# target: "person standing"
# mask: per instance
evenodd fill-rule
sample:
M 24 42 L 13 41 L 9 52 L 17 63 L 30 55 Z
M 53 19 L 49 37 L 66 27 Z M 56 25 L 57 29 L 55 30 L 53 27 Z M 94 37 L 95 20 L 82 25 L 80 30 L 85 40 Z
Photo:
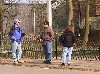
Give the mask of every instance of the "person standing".
M 66 62 L 66 55 L 68 55 L 67 64 L 70 65 L 71 61 L 71 56 L 73 48 L 73 44 L 75 44 L 75 35 L 72 30 L 73 25 L 72 27 L 72 25 L 68 25 L 65 31 L 62 35 L 63 42 L 62 40 L 63 44 L 62 42 L 63 47 L 62 56 L 62 62 L 61 66 L 65 66 Z
M 10 29 L 9 35 L 12 45 L 12 52 L 13 60 L 15 64 L 20 63 L 22 63 L 21 59 L 22 51 L 21 47 L 22 43 L 21 44 L 22 40 L 22 37 L 25 36 L 25 33 L 22 33 L 22 30 L 20 22 L 22 22 L 20 20 L 16 19 L 14 20 L 14 24 Z
M 52 41 L 54 37 L 54 33 L 52 28 L 49 27 L 49 22 L 47 21 L 45 21 L 43 25 L 43 29 L 41 34 L 40 35 L 40 39 L 42 43 L 44 55 L 45 57 L 45 61 L 42 63 L 51 64 L 52 58 Z

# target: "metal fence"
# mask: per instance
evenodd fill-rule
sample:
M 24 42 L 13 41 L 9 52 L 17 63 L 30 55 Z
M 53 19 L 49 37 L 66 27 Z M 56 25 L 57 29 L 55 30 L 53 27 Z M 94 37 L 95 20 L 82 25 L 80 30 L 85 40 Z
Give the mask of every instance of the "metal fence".
M 89 39 L 89 41 L 86 48 L 83 47 L 83 39 L 81 38 L 77 38 L 76 42 L 76 46 L 74 46 L 72 57 L 72 59 L 81 60 L 100 60 L 100 39 Z M 45 58 L 44 57 L 43 50 L 41 45 L 38 41 L 38 39 L 37 41 L 38 36 L 27 36 L 23 38 L 22 47 L 23 49 L 23 53 L 22 57 L 25 58 L 41 59 Z M 1 54 L 0 52 L 0 56 L 2 57 L 5 57 L 6 55 L 7 58 L 12 57 L 11 50 L 11 43 L 9 39 L 8 35 L 2 35 L 2 41 L 1 50 L 4 51 L 5 49 L 6 53 L 7 54 Z M 61 59 L 62 49 L 63 47 L 62 46 L 59 42 L 59 36 L 56 36 L 55 40 L 53 42 L 53 49 L 52 53 L 53 51 L 52 55 L 53 53 L 53 58 L 56 57 L 56 59 L 60 57 Z

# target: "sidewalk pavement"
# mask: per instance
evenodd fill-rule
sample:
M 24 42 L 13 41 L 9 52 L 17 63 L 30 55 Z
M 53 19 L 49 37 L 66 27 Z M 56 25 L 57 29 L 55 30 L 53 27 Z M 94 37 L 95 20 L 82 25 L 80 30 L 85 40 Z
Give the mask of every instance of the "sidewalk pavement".
M 52 70 L 52 71 L 54 70 L 61 71 L 59 70 L 63 71 L 62 70 L 70 72 L 70 71 L 73 72 L 73 73 L 69 73 L 72 74 L 74 74 L 73 70 L 74 71 L 81 72 L 83 72 L 83 74 L 86 72 L 89 72 L 87 74 L 93 73 L 94 74 L 100 74 L 100 61 L 93 61 L 79 60 L 72 60 L 72 62 L 70 66 L 66 66 L 68 65 L 62 67 L 61 65 L 60 67 L 61 61 L 61 59 L 56 59 L 58 60 L 54 59 L 53 58 L 52 64 L 45 64 L 41 63 L 45 60 L 43 59 L 22 59 L 24 60 L 24 64 L 20 66 L 27 68 L 30 68 L 28 67 L 33 68 L 34 68 L 38 70 L 38 69 L 45 70 L 43 69 L 50 71 L 48 70 Z M 13 64 L 12 59 L 0 59 L 0 63 L 3 67 L 3 65 L 7 65 L 12 66 Z M 62 73 L 58 73 L 56 74 L 60 74 Z M 46 73 L 49 74 L 51 73 Z M 42 72 L 41 74 L 43 74 Z

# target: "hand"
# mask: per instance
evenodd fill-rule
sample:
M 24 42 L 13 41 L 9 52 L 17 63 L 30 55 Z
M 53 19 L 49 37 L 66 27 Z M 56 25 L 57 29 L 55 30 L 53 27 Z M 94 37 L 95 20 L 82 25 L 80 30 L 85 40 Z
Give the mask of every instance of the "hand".
M 44 41 L 41 39 L 39 39 L 39 42 L 42 43 Z
M 27 33 L 22 33 L 21 37 L 22 36 L 23 38 L 26 34 Z
M 15 41 L 16 41 L 16 38 L 13 36 L 10 38 Z
M 74 42 L 73 47 L 76 47 L 76 44 Z

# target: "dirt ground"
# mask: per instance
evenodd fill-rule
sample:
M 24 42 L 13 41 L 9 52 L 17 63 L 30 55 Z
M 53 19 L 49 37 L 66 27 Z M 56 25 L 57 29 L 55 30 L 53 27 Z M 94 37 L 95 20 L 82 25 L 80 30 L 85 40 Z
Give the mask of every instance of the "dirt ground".
M 67 63 L 65 67 L 60 66 L 61 62 L 61 59 L 55 60 L 57 59 L 53 59 L 52 64 L 45 64 L 41 63 L 45 60 L 43 59 L 23 59 L 24 63 L 23 65 L 16 65 L 18 66 L 13 65 L 13 63 L 12 59 L 2 59 L 1 57 L 0 62 L 0 74 L 55 74 L 53 73 L 60 74 L 79 74 L 77 73 L 86 74 L 84 73 L 89 74 L 100 74 L 100 61 L 93 61 L 77 60 L 72 60 L 72 62 L 70 66 L 67 66 Z

